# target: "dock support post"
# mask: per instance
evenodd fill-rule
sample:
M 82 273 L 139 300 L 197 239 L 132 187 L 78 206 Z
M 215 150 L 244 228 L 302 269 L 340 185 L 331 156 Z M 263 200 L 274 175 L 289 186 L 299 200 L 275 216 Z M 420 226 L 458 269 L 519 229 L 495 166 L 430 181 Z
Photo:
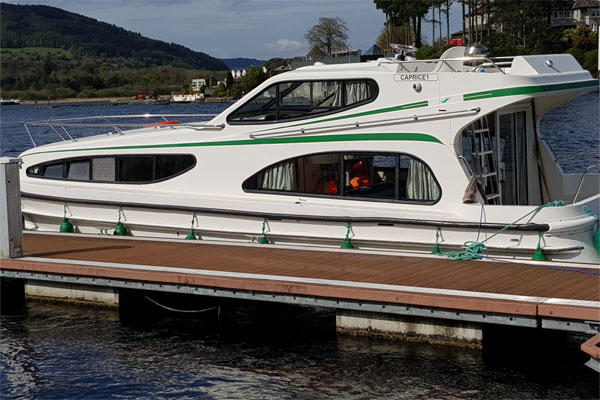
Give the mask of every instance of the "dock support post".
M 439 344 L 447 344 L 477 348 L 481 348 L 483 336 L 481 324 L 463 322 L 413 316 L 408 316 L 371 312 L 337 309 L 336 314 L 336 325 L 338 333 L 354 335 L 360 335 L 413 340 Z
M 5 259 L 19 257 L 23 256 L 23 225 L 21 211 L 21 203 L 19 173 L 19 165 L 21 160 L 17 158 L 2 157 L 0 160 L 0 259 Z
M 4 278 L 0 278 L 0 314 L 21 314 L 25 308 L 25 296 L 24 283 L 23 279 Z

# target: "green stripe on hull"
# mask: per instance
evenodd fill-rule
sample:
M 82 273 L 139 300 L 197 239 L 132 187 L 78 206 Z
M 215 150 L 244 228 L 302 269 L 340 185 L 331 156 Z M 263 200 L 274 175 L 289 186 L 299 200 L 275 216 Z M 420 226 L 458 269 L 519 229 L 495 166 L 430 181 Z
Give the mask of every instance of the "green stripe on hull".
M 170 144 L 143 145 L 129 146 L 116 146 L 97 148 L 89 148 L 45 151 L 29 154 L 32 155 L 51 153 L 89 151 L 118 150 L 143 149 L 166 148 L 204 147 L 223 146 L 260 145 L 303 143 L 334 142 L 373 141 L 414 141 L 438 143 L 441 144 L 440 140 L 431 135 L 419 133 L 379 133 L 375 134 L 349 134 L 293 137 L 240 140 Z
M 588 80 L 588 81 L 558 84 L 529 86 L 510 88 L 498 89 L 480 92 L 471 93 L 463 95 L 463 100 L 466 101 L 483 99 L 515 95 L 522 95 L 539 93 L 562 90 L 597 87 L 599 85 L 598 80 Z

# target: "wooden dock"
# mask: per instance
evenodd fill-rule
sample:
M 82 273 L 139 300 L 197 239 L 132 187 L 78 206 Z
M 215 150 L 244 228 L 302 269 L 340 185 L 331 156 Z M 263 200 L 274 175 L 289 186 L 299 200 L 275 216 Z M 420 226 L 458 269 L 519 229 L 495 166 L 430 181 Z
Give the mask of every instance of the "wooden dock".
M 151 289 L 158 285 L 202 289 L 202 294 L 229 292 L 250 298 L 291 296 L 326 304 L 354 303 L 352 308 L 390 312 L 393 308 L 410 308 L 407 314 L 414 315 L 414 307 L 424 310 L 426 315 L 435 314 L 435 310 L 443 310 L 462 319 L 470 314 L 470 319 L 490 323 L 509 323 L 588 332 L 591 324 L 600 323 L 600 276 L 597 269 L 554 267 L 543 264 L 481 261 L 449 261 L 442 257 L 414 257 L 374 254 L 351 250 L 316 250 L 286 248 L 272 245 L 211 244 L 200 241 L 177 241 L 63 234 L 41 234 L 25 233 L 24 238 L 24 257 L 0 261 L 1 276 L 48 280 L 69 281 L 76 277 L 79 283 L 91 284 L 122 285 L 127 282 L 131 287 Z

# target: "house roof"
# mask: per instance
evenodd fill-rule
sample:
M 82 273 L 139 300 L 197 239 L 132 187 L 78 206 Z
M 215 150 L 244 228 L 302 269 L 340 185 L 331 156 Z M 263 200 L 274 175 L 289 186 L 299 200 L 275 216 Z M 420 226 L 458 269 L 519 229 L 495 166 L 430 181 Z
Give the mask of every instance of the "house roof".
M 600 0 L 576 0 L 573 6 L 573 9 L 588 8 L 595 8 L 600 7 Z
M 364 52 L 363 55 L 372 55 L 381 56 L 385 55 L 385 54 L 381 48 L 379 48 L 375 43 L 374 45 Z

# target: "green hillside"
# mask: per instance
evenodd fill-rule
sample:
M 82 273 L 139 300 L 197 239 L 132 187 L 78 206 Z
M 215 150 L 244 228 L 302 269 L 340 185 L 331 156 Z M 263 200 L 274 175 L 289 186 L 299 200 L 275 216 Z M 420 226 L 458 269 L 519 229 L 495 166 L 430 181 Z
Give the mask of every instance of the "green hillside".
M 37 5 L 17 5 L 0 3 L 0 48 L 27 48 L 31 47 L 56 48 L 68 50 L 74 54 L 96 57 L 120 57 L 131 58 L 152 65 L 166 65 L 185 68 L 200 68 L 210 70 L 224 70 L 229 69 L 223 62 L 204 53 L 193 51 L 180 45 L 150 39 L 107 23 L 52 7 Z
M 223 62 L 204 53 L 196 52 L 182 46 L 151 39 L 104 22 L 48 6 L 35 6 L 0 3 L 0 96 L 5 97 L 17 97 L 23 99 L 38 99 L 74 97 L 101 97 L 130 96 L 145 91 L 156 93 L 168 93 L 173 90 L 183 90 L 193 78 L 210 78 L 217 71 L 224 71 L 229 69 Z

